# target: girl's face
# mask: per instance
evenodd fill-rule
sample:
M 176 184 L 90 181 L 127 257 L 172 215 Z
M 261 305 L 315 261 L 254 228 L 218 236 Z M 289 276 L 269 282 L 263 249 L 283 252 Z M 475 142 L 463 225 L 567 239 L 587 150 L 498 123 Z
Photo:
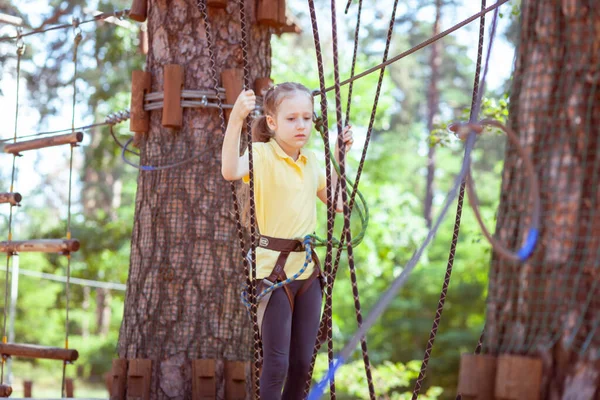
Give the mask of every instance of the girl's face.
M 276 116 L 267 116 L 267 122 L 269 126 L 275 133 L 275 138 L 284 151 L 293 157 L 297 156 L 300 149 L 308 142 L 312 130 L 313 120 L 313 108 L 312 97 L 308 94 L 300 91 L 296 91 L 284 97 L 277 110 Z

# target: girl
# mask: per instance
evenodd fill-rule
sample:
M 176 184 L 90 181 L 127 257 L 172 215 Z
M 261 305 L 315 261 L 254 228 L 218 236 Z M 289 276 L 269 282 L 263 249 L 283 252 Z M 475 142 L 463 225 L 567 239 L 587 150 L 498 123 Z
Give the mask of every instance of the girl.
M 257 293 L 261 293 L 265 288 L 294 275 L 304 266 L 305 258 L 302 238 L 314 232 L 316 224 L 316 197 L 326 203 L 327 197 L 325 176 L 315 155 L 304 147 L 310 138 L 313 122 L 313 96 L 307 88 L 298 83 L 283 83 L 271 88 L 264 94 L 263 105 L 264 115 L 255 119 L 252 126 L 252 145 L 256 218 L 260 236 L 256 254 L 256 276 L 259 283 Z M 261 299 L 258 312 L 263 348 L 263 364 L 260 382 L 260 395 L 262 400 L 281 399 L 289 400 L 302 399 L 311 361 L 314 346 L 319 327 L 322 293 L 318 260 L 313 256 L 313 261 L 297 279 Z M 227 180 L 249 180 L 248 152 L 239 157 L 241 129 L 248 114 L 255 109 L 256 100 L 253 90 L 240 93 L 231 112 L 222 148 L 222 175 Z M 347 152 L 353 143 L 352 133 L 347 126 L 343 132 L 343 141 Z M 341 193 L 336 201 L 336 211 L 342 212 Z M 336 188 L 337 174 L 332 173 L 332 187 Z M 337 140 L 335 154 L 338 159 Z

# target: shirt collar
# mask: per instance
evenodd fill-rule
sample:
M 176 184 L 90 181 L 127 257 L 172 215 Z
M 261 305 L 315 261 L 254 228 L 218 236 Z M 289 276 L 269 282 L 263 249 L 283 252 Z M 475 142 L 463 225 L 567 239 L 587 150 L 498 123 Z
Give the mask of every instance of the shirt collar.
M 280 158 L 284 159 L 288 159 L 294 162 L 293 158 L 288 155 L 280 146 L 276 141 L 275 139 L 270 139 L 269 143 L 274 149 L 276 153 Z M 300 151 L 298 161 L 302 160 L 306 165 L 307 160 L 308 160 L 306 155 L 302 148 Z

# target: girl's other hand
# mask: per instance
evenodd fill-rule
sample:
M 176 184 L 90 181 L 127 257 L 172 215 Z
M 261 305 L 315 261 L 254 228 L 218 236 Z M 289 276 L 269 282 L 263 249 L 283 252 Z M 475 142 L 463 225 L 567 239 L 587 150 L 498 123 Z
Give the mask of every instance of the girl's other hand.
M 352 146 L 354 141 L 353 137 L 353 133 L 351 129 L 352 127 L 350 124 L 343 129 L 342 134 L 342 138 L 344 145 L 344 150 L 346 154 L 349 150 L 350 150 Z M 339 143 L 336 139 L 336 144 L 335 148 L 336 148 L 335 154 L 337 157 L 338 153 Z

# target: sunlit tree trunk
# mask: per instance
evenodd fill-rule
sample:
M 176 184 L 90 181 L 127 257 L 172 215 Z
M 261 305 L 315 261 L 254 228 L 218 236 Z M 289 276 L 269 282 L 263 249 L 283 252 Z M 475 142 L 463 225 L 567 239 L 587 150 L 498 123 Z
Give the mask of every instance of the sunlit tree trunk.
M 531 152 L 541 186 L 542 213 L 539 242 L 533 257 L 524 264 L 508 262 L 494 255 L 490 279 L 486 348 L 491 353 L 516 353 L 540 357 L 543 363 L 542 399 L 600 399 L 600 301 L 600 147 L 600 14 L 593 2 L 572 0 L 524 1 L 522 5 L 521 35 L 511 100 L 510 124 L 518 133 L 521 144 Z M 497 226 L 498 237 L 511 248 L 518 248 L 522 246 L 531 214 L 527 176 L 513 146 L 508 146 L 506 156 Z
M 175 132 L 161 126 L 162 111 L 152 111 L 150 131 L 140 146 L 142 164 L 156 166 L 173 164 L 205 151 L 196 161 L 177 168 L 151 172 L 140 170 L 131 251 L 131 260 L 123 321 L 119 341 L 119 356 L 123 358 L 143 358 L 152 360 L 152 399 L 191 398 L 191 359 L 217 359 L 218 398 L 223 398 L 223 360 L 249 360 L 251 356 L 250 327 L 248 316 L 240 300 L 240 289 L 244 278 L 230 187 L 220 174 L 220 151 L 223 133 L 218 112 L 211 108 L 196 109 L 184 109 L 182 130 Z M 167 64 L 178 64 L 184 67 L 184 89 L 213 89 L 205 28 L 196 0 L 150 0 L 148 6 L 148 29 L 149 47 L 146 70 L 152 74 L 152 92 L 163 92 L 163 67 Z M 238 2 L 227 2 L 227 9 L 208 9 L 215 46 L 217 74 L 227 68 L 242 68 L 241 28 Z M 255 2 L 246 1 L 249 31 L 251 80 L 270 75 L 270 34 L 267 29 L 255 26 Z

